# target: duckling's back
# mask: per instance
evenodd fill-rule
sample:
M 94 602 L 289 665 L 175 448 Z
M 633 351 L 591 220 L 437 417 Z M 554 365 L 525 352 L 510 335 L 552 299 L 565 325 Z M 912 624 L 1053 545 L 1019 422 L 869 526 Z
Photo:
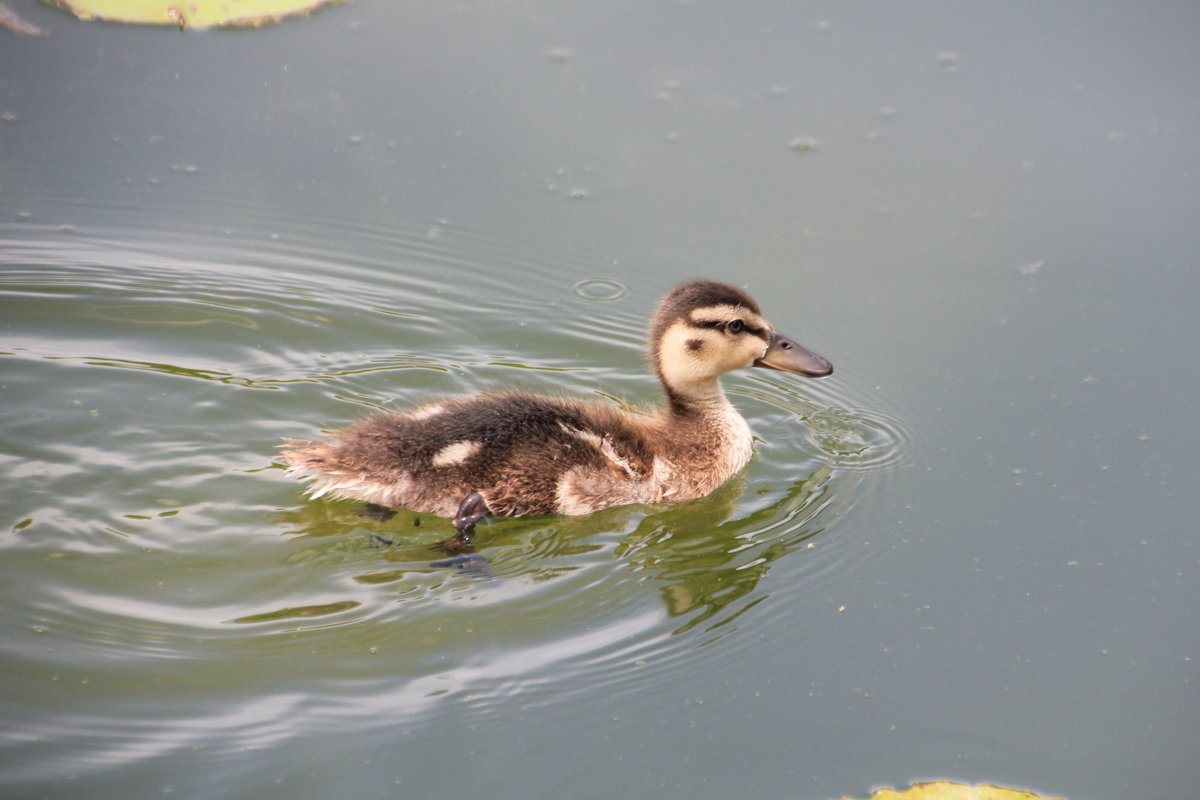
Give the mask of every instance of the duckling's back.
M 326 494 L 451 517 L 465 496 L 479 491 L 492 513 L 502 516 L 584 512 L 615 504 L 651 499 L 645 484 L 653 473 L 654 459 L 645 433 L 606 409 L 545 398 L 513 394 L 455 400 L 421 409 L 413 413 L 375 416 L 344 429 L 331 440 L 290 440 L 282 455 L 296 473 L 311 480 L 310 494 L 315 498 Z

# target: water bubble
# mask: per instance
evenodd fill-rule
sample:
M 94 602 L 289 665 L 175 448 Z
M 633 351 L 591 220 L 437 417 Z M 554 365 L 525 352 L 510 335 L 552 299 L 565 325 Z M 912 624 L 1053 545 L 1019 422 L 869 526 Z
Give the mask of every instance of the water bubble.
M 789 147 L 796 152 L 807 152 L 813 150 L 817 147 L 818 143 L 816 139 L 809 137 L 796 137 L 789 142 Z
M 570 60 L 574 54 L 570 49 L 563 47 L 553 47 L 548 52 L 548 57 L 553 61 L 561 63 Z

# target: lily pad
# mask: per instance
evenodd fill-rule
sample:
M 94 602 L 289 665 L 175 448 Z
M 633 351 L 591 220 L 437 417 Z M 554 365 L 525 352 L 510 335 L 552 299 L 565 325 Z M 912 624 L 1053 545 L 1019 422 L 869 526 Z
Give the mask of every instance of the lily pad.
M 949 782 L 916 783 L 908 790 L 898 791 L 890 788 L 880 789 L 867 800 L 1062 800 L 1058 798 L 1044 798 L 1034 793 L 984 784 L 973 786 Z M 844 796 L 841 800 L 854 800 Z
M 182 28 L 205 28 L 215 26 L 257 26 L 278 22 L 285 17 L 308 13 L 323 5 L 341 0 L 44 0 L 47 4 L 65 8 L 84 20 L 98 19 L 108 21 L 156 25 L 173 25 Z

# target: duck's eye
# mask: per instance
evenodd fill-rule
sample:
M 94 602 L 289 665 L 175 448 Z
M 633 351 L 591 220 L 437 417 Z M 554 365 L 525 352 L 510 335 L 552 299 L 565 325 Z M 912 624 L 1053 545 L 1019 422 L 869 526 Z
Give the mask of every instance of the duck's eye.
M 730 333 L 739 333 L 743 331 L 745 326 L 743 321 L 740 319 L 735 319 L 727 323 L 726 328 Z

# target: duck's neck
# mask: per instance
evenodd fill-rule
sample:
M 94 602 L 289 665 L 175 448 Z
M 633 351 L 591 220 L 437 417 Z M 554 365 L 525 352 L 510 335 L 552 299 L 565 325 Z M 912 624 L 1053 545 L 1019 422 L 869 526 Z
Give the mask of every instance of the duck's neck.
M 750 438 L 749 428 L 737 409 L 728 401 L 719 382 L 715 379 L 701 391 L 696 391 L 697 385 L 688 386 L 694 391 L 683 393 L 666 386 L 668 403 L 663 422 L 672 430 L 672 438 L 676 441 L 694 441 L 702 446 L 711 447 L 735 446 L 740 448 L 748 445 Z
M 663 455 L 676 466 L 681 493 L 691 497 L 698 497 L 710 492 L 744 467 L 751 457 L 753 445 L 752 434 L 745 420 L 726 398 L 718 383 L 714 381 L 715 391 L 697 395 L 682 395 L 668 390 L 668 405 L 659 421 Z
M 707 415 L 730 407 L 720 383 L 716 377 L 674 385 L 663 378 L 662 383 L 668 402 L 670 413 L 685 415 Z

